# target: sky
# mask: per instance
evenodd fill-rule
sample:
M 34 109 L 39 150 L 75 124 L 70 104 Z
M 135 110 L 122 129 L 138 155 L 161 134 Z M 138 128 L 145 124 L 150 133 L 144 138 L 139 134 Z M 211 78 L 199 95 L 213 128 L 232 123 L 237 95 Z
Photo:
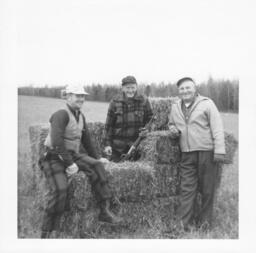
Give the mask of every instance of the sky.
M 199 82 L 207 80 L 209 76 L 219 79 L 223 78 L 238 79 L 241 69 L 241 62 L 247 53 L 244 47 L 244 41 L 251 32 L 244 28 L 241 20 L 253 18 L 254 14 L 251 1 L 243 1 L 215 0 L 146 0 L 42 0 L 21 0 L 19 1 L 3 1 L 4 12 L 2 29 L 8 37 L 8 44 L 4 45 L 9 53 L 11 68 L 7 69 L 7 73 L 11 72 L 11 82 L 19 86 L 32 84 L 38 86 L 48 84 L 49 86 L 71 84 L 111 83 L 116 84 L 120 83 L 122 78 L 127 75 L 134 75 L 139 82 L 174 82 L 181 77 L 190 76 Z

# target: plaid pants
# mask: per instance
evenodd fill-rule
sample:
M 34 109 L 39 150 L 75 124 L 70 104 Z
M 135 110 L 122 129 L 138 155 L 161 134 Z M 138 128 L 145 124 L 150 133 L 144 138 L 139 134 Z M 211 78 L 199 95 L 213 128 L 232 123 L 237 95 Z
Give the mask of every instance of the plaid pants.
M 41 162 L 41 167 L 45 175 L 47 182 L 48 186 L 47 199 L 47 203 L 44 216 L 42 230 L 45 231 L 52 231 L 54 224 L 54 220 L 58 217 L 65 211 L 67 203 L 67 197 L 68 181 L 63 162 L 57 157 L 53 155 L 48 158 L 48 159 Z M 108 199 L 112 197 L 110 190 L 107 183 L 106 174 L 103 163 L 97 162 L 93 159 L 88 161 L 88 156 L 84 154 L 72 154 L 74 162 L 76 163 L 79 169 L 85 173 L 88 177 L 92 185 L 92 189 L 95 193 L 95 195 L 98 201 L 102 201 Z M 89 161 L 94 162 L 93 164 Z

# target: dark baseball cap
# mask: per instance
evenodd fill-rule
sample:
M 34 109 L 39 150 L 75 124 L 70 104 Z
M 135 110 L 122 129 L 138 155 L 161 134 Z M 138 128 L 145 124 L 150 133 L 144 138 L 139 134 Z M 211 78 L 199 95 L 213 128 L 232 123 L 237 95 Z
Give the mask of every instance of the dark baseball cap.
M 190 81 L 194 83 L 195 85 L 195 81 L 190 77 L 186 77 L 179 79 L 176 84 L 178 88 L 183 82 L 187 81 Z
M 137 84 L 137 82 L 134 76 L 126 76 L 126 77 L 122 79 L 122 86 L 128 84 Z

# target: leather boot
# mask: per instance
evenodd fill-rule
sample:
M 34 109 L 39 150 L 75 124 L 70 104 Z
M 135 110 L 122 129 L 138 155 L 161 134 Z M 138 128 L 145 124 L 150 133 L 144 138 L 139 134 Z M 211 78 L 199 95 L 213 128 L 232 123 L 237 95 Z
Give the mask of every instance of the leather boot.
M 50 238 L 50 235 L 53 229 L 54 217 L 54 215 L 52 214 L 48 214 L 50 213 L 45 212 L 43 218 L 43 222 L 41 230 L 41 238 Z
M 109 200 L 105 200 L 100 203 L 100 213 L 98 218 L 99 220 L 100 221 L 113 224 L 120 224 L 122 221 L 122 219 L 113 213 L 110 209 L 110 200 L 108 199 Z

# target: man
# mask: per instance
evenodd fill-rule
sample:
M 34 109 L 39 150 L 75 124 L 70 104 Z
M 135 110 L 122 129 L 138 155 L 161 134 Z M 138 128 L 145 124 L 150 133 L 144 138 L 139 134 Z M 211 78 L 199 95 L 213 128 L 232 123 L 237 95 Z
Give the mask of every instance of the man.
M 86 93 L 82 87 L 76 87 L 68 86 L 66 89 L 67 102 L 63 109 L 59 110 L 52 115 L 50 119 L 50 130 L 45 142 L 47 154 L 41 162 L 42 167 L 50 186 L 51 190 L 43 221 L 42 232 L 42 238 L 48 238 L 51 231 L 55 229 L 56 224 L 65 209 L 67 195 L 68 177 L 82 169 L 89 178 L 100 206 L 99 220 L 111 223 L 118 223 L 122 221 L 109 210 L 110 202 L 112 198 L 106 179 L 106 173 L 104 168 L 104 164 L 107 160 L 99 156 L 91 140 L 84 115 L 80 110 L 85 100 Z M 81 145 L 87 153 L 81 153 Z
M 111 160 L 115 162 L 120 161 L 121 155 L 127 153 L 134 141 L 138 138 L 139 134 L 141 134 L 141 136 L 145 136 L 147 131 L 144 128 L 147 122 L 149 122 L 153 114 L 149 100 L 144 96 L 137 93 L 138 86 L 135 77 L 131 76 L 128 76 L 122 79 L 122 83 L 121 94 L 118 94 L 110 103 L 107 116 L 105 127 L 105 153 L 111 156 Z
M 213 101 L 208 98 L 198 94 L 194 80 L 188 76 L 179 80 L 177 83 L 180 99 L 177 103 L 173 105 L 169 118 L 169 128 L 172 135 L 180 134 L 180 147 L 182 152 L 180 166 L 180 175 L 181 179 L 180 192 L 180 205 L 177 211 L 177 216 L 182 225 L 185 229 L 189 228 L 193 221 L 196 221 L 197 225 L 206 228 L 211 228 L 215 186 L 218 163 L 223 161 L 225 152 L 224 133 L 220 114 Z M 197 191 L 201 192 L 202 200 L 201 210 L 196 215 L 194 212 Z

